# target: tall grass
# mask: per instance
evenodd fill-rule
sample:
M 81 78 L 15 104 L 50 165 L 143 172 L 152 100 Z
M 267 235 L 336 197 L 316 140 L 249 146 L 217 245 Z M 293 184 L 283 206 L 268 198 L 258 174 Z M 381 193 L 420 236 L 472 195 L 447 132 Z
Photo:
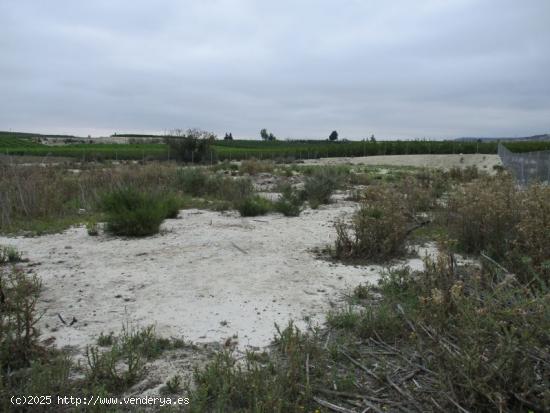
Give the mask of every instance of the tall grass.
M 385 187 L 370 188 L 363 197 L 359 209 L 354 215 L 350 224 L 340 220 L 335 225 L 337 236 L 333 251 L 335 257 L 341 259 L 350 259 L 385 260 L 399 255 L 404 251 L 405 241 L 408 231 L 408 219 L 405 213 L 405 201 L 403 196 L 394 190 Z
M 547 246 L 550 241 L 548 227 L 550 220 L 550 187 L 536 184 L 519 191 L 511 177 L 504 175 L 495 177 L 474 181 L 460 188 L 451 196 L 446 212 L 446 216 L 451 236 L 457 240 L 460 250 L 470 253 L 484 252 L 494 259 L 499 261 L 524 282 L 539 280 L 546 284 L 550 284 L 550 255 Z

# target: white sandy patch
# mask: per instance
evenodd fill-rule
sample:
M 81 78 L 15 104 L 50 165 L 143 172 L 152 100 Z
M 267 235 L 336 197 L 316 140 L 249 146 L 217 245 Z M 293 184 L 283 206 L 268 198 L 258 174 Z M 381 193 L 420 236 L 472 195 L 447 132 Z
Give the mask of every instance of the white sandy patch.
M 465 168 L 469 166 L 476 166 L 480 169 L 493 174 L 493 166 L 502 164 L 499 156 L 494 154 L 424 154 L 422 155 L 389 155 L 358 157 L 323 158 L 311 160 L 304 160 L 305 164 L 333 165 L 342 164 L 365 165 L 409 166 L 448 169 L 455 167 Z
M 45 313 L 40 323 L 44 336 L 54 335 L 58 346 L 71 345 L 81 349 L 87 344 L 93 343 L 101 332 L 119 332 L 123 323 L 129 321 L 139 326 L 155 324 L 160 335 L 178 337 L 197 342 L 221 341 L 236 333 L 240 346 L 266 346 L 274 336 L 274 322 L 284 326 L 292 318 L 304 326 L 303 318 L 309 316 L 320 323 L 331 302 L 339 299 L 342 292 L 366 281 L 375 281 L 380 273 L 380 266 L 356 267 L 337 264 L 315 258 L 310 248 L 324 246 L 334 241 L 333 220 L 345 213 L 351 213 L 355 207 L 352 202 L 339 202 L 316 211 L 306 210 L 299 218 L 287 218 L 277 214 L 254 218 L 242 218 L 233 212 L 224 214 L 210 211 L 189 210 L 181 211 L 179 219 L 165 221 L 162 234 L 140 239 L 123 239 L 106 235 L 90 237 L 83 227 L 73 228 L 63 233 L 32 238 L 14 238 L 0 237 L 0 243 L 16 245 L 31 262 L 23 265 L 38 274 L 44 282 L 40 307 Z M 62 325 L 58 313 L 68 322 L 74 317 L 78 320 L 73 326 Z

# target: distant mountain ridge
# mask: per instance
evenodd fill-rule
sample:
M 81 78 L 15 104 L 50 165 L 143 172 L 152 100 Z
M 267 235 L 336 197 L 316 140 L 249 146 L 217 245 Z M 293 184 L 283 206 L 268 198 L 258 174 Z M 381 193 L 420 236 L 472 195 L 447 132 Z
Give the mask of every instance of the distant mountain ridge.
M 498 138 L 494 137 L 466 137 L 456 138 L 455 141 L 465 141 L 463 142 L 472 141 L 479 141 L 477 140 L 484 142 L 499 141 L 543 141 L 550 140 L 550 134 L 542 134 L 540 135 L 535 135 L 528 137 L 502 137 Z

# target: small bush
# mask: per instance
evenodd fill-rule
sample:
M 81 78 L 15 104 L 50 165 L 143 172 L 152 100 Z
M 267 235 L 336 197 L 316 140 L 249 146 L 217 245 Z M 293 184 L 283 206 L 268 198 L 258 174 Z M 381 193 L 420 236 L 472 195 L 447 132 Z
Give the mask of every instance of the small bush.
M 0 264 L 9 263 L 13 263 L 21 261 L 22 257 L 22 255 L 15 247 L 11 246 L 4 246 L 0 245 Z
M 21 270 L 10 266 L 9 268 L 0 268 L 0 369 L 15 370 L 24 367 L 28 367 L 31 361 L 41 350 L 38 342 L 39 332 L 36 326 L 39 319 L 36 306 L 42 285 L 36 276 L 30 276 Z
M 304 393 L 304 385 L 307 381 L 305 365 L 308 358 L 312 366 L 321 365 L 321 361 L 316 358 L 319 353 L 318 349 L 312 345 L 312 340 L 289 323 L 288 327 L 281 330 L 276 326 L 278 332 L 274 342 L 273 351 L 274 357 L 259 357 L 254 353 L 248 353 L 242 364 L 229 352 L 220 352 L 204 367 L 194 371 L 194 386 L 187 386 L 186 391 L 192 401 L 188 407 L 190 412 L 253 412 L 313 412 L 318 407 L 308 394 Z M 310 367 L 312 377 L 323 369 Z
M 385 188 L 372 188 L 367 191 L 359 209 L 353 217 L 350 225 L 340 221 L 336 223 L 337 239 L 333 251 L 336 258 L 343 259 L 366 259 L 381 260 L 397 256 L 403 252 L 407 233 L 407 219 L 403 210 L 403 197 L 395 191 Z
M 447 211 L 448 224 L 452 235 L 458 240 L 459 246 L 463 251 L 470 253 L 477 253 L 484 250 L 497 259 L 505 256 L 510 249 L 515 225 L 519 220 L 518 192 L 513 181 L 510 177 L 501 176 L 495 178 L 475 181 L 458 188 L 449 199 Z
M 253 185 L 249 178 L 236 178 L 228 177 L 218 174 L 212 174 L 203 169 L 195 168 L 184 168 L 177 171 L 177 178 L 178 186 L 182 189 L 185 194 L 189 194 L 196 197 L 208 197 L 233 203 L 239 202 L 248 197 L 253 193 Z
M 86 228 L 88 235 L 92 236 L 96 236 L 99 235 L 99 226 L 98 222 L 94 219 L 90 219 L 86 224 Z
M 130 187 L 126 187 L 108 193 L 103 196 L 102 203 L 102 208 L 106 215 L 107 226 L 106 230 L 116 235 L 129 236 L 145 236 L 158 233 L 161 224 L 166 217 L 167 212 L 163 197 L 158 195 L 144 193 Z
M 206 194 L 207 190 L 207 185 L 209 174 L 205 170 L 198 168 L 183 168 L 178 170 L 177 171 L 177 182 L 178 186 L 182 189 L 185 194 L 189 194 L 193 196 L 202 196 Z
M 334 191 L 338 188 L 340 179 L 334 170 L 322 168 L 314 170 L 310 176 L 307 176 L 304 185 L 304 194 L 309 203 L 311 208 L 316 209 L 321 205 L 330 203 L 331 197 Z
M 181 202 L 179 198 L 175 195 L 171 194 L 167 194 L 163 199 L 163 206 L 165 213 L 165 217 L 171 219 L 177 218 L 180 210 Z
M 260 196 L 256 195 L 257 196 L 248 197 L 238 204 L 238 210 L 241 216 L 246 217 L 256 216 L 260 215 L 264 215 L 271 211 L 273 208 L 272 202 Z
M 181 376 L 177 375 L 175 375 L 170 379 L 166 382 L 165 386 L 161 387 L 160 391 L 159 389 L 160 394 L 165 395 L 177 394 L 177 393 L 181 392 L 182 388 L 182 383 Z
M 261 161 L 254 159 L 246 160 L 242 161 L 239 167 L 239 173 L 244 174 L 255 175 L 259 173 L 273 173 L 274 169 L 274 164 L 270 161 Z
M 110 391 L 120 392 L 139 381 L 145 372 L 145 362 L 158 357 L 165 351 L 181 347 L 181 341 L 158 337 L 155 332 L 154 325 L 141 329 L 132 329 L 128 324 L 123 326 L 122 334 L 115 336 L 111 333 L 107 335 L 99 335 L 98 345 L 111 348 L 102 351 L 93 345 L 86 348 L 87 365 L 86 378 L 91 383 L 104 386 Z
M 465 168 L 455 167 L 451 168 L 448 172 L 449 177 L 453 180 L 457 182 L 461 182 L 463 183 L 472 181 L 479 178 L 481 174 L 477 166 L 473 165 Z
M 100 335 L 97 340 L 97 345 L 101 347 L 113 346 L 115 339 L 114 334 L 115 333 L 111 332 L 110 333 L 106 335 L 102 333 L 100 333 Z
M 281 197 L 275 202 L 274 207 L 276 211 L 281 213 L 286 216 L 294 217 L 299 216 L 302 210 L 303 202 L 303 198 L 297 191 L 293 189 L 291 185 L 284 185 L 281 190 Z

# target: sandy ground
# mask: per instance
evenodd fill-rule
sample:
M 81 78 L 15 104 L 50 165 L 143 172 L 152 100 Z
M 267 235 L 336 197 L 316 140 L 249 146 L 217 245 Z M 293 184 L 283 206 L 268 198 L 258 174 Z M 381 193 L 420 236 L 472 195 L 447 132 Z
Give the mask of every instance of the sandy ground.
M 377 281 L 383 269 L 379 266 L 350 266 L 319 259 L 314 250 L 335 241 L 334 220 L 351 214 L 357 206 L 340 195 L 338 202 L 318 209 L 304 211 L 300 217 L 290 218 L 275 214 L 254 218 L 242 218 L 235 212 L 224 213 L 199 210 L 182 210 L 178 219 L 166 220 L 159 235 L 138 239 L 125 239 L 102 234 L 95 237 L 89 236 L 84 227 L 71 228 L 63 233 L 30 238 L 20 237 L 0 237 L 0 244 L 15 245 L 29 261 L 20 265 L 27 271 L 34 272 L 42 279 L 44 289 L 38 306 L 43 315 L 39 325 L 44 338 L 54 337 L 57 347 L 69 346 L 76 358 L 82 357 L 86 345 L 95 344 L 100 333 L 120 332 L 124 322 L 135 328 L 155 325 L 160 336 L 181 338 L 196 343 L 208 343 L 207 353 L 229 338 L 239 352 L 248 348 L 255 350 L 270 344 L 275 332 L 274 323 L 284 326 L 293 319 L 300 328 L 307 328 L 306 317 L 314 325 L 322 323 L 328 308 L 342 304 L 344 296 L 360 283 Z M 132 394 L 154 394 L 164 382 L 176 373 L 188 378 L 194 365 L 203 363 L 208 357 L 205 352 L 184 349 L 153 362 L 148 368 L 146 378 L 131 390 Z M 422 269 L 421 258 L 413 258 L 395 265 L 407 264 L 416 269 Z M 421 256 L 433 252 L 433 245 L 418 249 Z M 59 315 L 68 323 L 75 317 L 76 321 L 72 326 L 61 323 Z
M 41 322 L 43 334 L 55 336 L 58 346 L 70 345 L 80 348 L 93 342 L 101 332 L 119 332 L 125 320 L 140 326 L 155 324 L 160 335 L 180 337 L 197 342 L 219 341 L 236 334 L 241 346 L 265 346 L 273 336 L 275 322 L 284 326 L 290 318 L 300 320 L 307 316 L 318 317 L 343 289 L 377 277 L 378 270 L 334 264 L 316 259 L 310 248 L 327 245 L 334 237 L 332 223 L 335 218 L 354 209 L 351 203 L 340 203 L 315 211 L 305 211 L 300 218 L 287 218 L 277 214 L 256 218 L 241 218 L 235 212 L 227 213 L 193 210 L 181 211 L 179 219 L 165 221 L 160 235 L 139 239 L 124 239 L 103 235 L 91 238 L 83 227 L 73 228 L 60 234 L 29 238 L 14 238 L 0 237 L 0 244 L 16 245 L 30 261 L 26 266 L 41 277 L 43 285 L 40 307 L 45 312 Z M 61 324 L 58 313 L 67 321 L 75 317 L 78 321 L 71 327 Z
M 313 160 L 306 160 L 303 162 L 307 164 L 334 165 L 342 164 L 365 165 L 406 166 L 435 168 L 448 169 L 455 167 L 459 167 L 464 168 L 470 166 L 475 166 L 490 173 L 493 173 L 493 166 L 502 164 L 499 156 L 491 154 L 486 155 L 482 154 L 446 154 L 444 155 L 391 155 L 359 157 L 322 158 Z
M 355 204 L 346 200 L 315 210 L 306 210 L 299 218 L 287 218 L 277 214 L 254 218 L 241 218 L 234 212 L 224 213 L 196 210 L 181 210 L 179 219 L 164 221 L 161 234 L 143 239 L 123 239 L 102 234 L 96 237 L 89 236 L 83 227 L 73 228 L 59 234 L 30 238 L 16 238 L 0 237 L 0 244 L 16 245 L 31 262 L 22 265 L 41 276 L 44 285 L 39 308 L 45 312 L 40 324 L 45 335 L 55 337 L 57 346 L 74 346 L 81 349 L 87 344 L 92 344 L 101 332 L 119 332 L 123 323 L 127 321 L 137 326 L 155 324 L 160 334 L 200 342 L 222 341 L 237 334 L 239 347 L 268 345 L 274 334 L 274 322 L 284 326 L 292 318 L 304 326 L 304 316 L 320 323 L 330 303 L 338 300 L 342 293 L 362 282 L 376 280 L 382 268 L 375 266 L 362 267 L 337 264 L 316 258 L 312 248 L 325 246 L 334 240 L 333 220 L 354 211 Z M 78 320 L 73 326 L 62 325 L 58 313 L 67 321 Z M 422 264 L 420 259 L 412 259 L 409 264 L 416 267 Z

